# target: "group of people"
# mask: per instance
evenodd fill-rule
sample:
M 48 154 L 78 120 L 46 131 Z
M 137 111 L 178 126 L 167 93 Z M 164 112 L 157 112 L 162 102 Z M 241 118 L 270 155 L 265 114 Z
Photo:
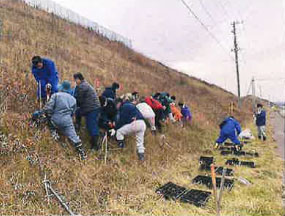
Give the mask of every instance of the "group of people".
M 162 123 L 167 121 L 178 122 L 183 126 L 191 122 L 192 116 L 189 108 L 186 104 L 179 102 L 177 107 L 175 103 L 177 97 L 171 96 L 167 92 L 157 93 L 146 97 L 140 96 L 138 92 L 128 93 L 121 96 L 117 96 L 117 91 L 120 87 L 119 83 L 114 82 L 111 87 L 107 87 L 99 97 L 96 91 L 84 78 L 83 74 L 79 73 L 75 73 L 73 77 L 76 87 L 72 89 L 70 81 L 64 81 L 60 84 L 57 70 L 53 61 L 39 56 L 32 57 L 32 72 L 38 84 L 38 97 L 45 105 L 41 110 L 34 113 L 35 118 L 43 114 L 48 118 L 51 123 L 52 127 L 68 138 L 80 155 L 81 159 L 86 159 L 86 152 L 77 133 L 80 129 L 82 118 L 85 118 L 86 127 L 90 137 L 91 149 L 96 151 L 100 149 L 99 136 L 100 129 L 105 130 L 109 136 L 114 136 L 116 139 L 120 148 L 125 148 L 125 136 L 134 134 L 136 138 L 136 142 L 138 158 L 143 161 L 145 149 L 144 144 L 144 136 L 148 124 L 153 135 L 162 130 Z M 75 115 L 75 121 L 72 120 Z
M 76 87 L 72 89 L 70 81 L 63 81 L 59 86 L 59 79 L 57 70 L 53 61 L 39 56 L 32 57 L 32 72 L 38 84 L 38 97 L 45 105 L 41 110 L 34 113 L 34 117 L 45 114 L 49 120 L 51 127 L 58 131 L 69 139 L 79 153 L 82 159 L 86 159 L 86 154 L 80 138 L 77 133 L 81 127 L 81 119 L 85 118 L 86 127 L 90 137 L 91 149 L 97 151 L 100 149 L 99 136 L 100 129 L 105 130 L 109 136 L 115 136 L 120 148 L 125 148 L 125 135 L 135 134 L 137 150 L 139 160 L 144 160 L 144 136 L 148 124 L 153 135 L 162 130 L 162 123 L 167 121 L 178 122 L 183 126 L 191 123 L 192 115 L 189 108 L 186 104 L 179 102 L 177 107 L 175 103 L 177 97 L 168 95 L 170 94 L 166 92 L 157 93 L 146 97 L 140 96 L 138 92 L 128 93 L 118 97 L 116 92 L 120 87 L 119 83 L 114 82 L 111 86 L 106 88 L 99 97 L 95 90 L 84 78 L 83 74 L 79 73 L 75 73 L 73 77 Z M 220 135 L 216 141 L 215 147 L 217 148 L 228 139 L 234 143 L 238 151 L 242 149 L 242 145 L 239 139 L 239 135 L 242 130 L 239 122 L 232 116 L 225 118 L 220 125 Z M 254 115 L 258 131 L 258 138 L 266 141 L 266 114 L 262 104 L 257 104 L 257 111 Z M 72 117 L 75 116 L 75 124 Z

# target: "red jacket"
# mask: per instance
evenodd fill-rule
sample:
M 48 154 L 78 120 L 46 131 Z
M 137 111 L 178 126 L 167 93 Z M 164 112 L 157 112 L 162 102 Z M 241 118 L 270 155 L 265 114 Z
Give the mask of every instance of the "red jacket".
M 163 109 L 163 108 L 162 104 L 158 101 L 154 99 L 151 97 L 147 97 L 146 96 L 145 101 L 153 110 L 156 110 Z

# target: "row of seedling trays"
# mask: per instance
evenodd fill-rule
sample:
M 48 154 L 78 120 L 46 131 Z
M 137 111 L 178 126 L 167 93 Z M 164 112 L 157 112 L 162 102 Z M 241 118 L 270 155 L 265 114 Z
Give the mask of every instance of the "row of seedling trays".
M 211 195 L 212 192 L 193 189 L 188 189 L 184 187 L 175 184 L 169 181 L 168 183 L 160 187 L 156 191 L 156 193 L 162 195 L 166 199 L 176 200 L 180 201 L 184 203 L 189 203 L 199 207 L 206 205 Z M 259 157 L 258 153 L 254 152 L 243 152 L 237 153 L 233 147 L 227 142 L 224 147 L 220 148 L 222 156 L 223 155 L 233 154 L 237 156 L 248 156 Z M 211 190 L 213 187 L 212 176 L 197 175 L 192 181 L 193 184 L 199 184 L 207 186 Z M 211 166 L 214 162 L 214 157 L 207 157 L 201 156 L 199 160 L 200 170 L 211 171 Z M 240 161 L 236 158 L 226 161 L 225 165 L 240 166 L 244 166 L 252 168 L 255 168 L 255 163 L 250 161 Z M 222 175 L 225 168 L 225 176 L 233 176 L 233 169 L 232 169 L 219 166 L 214 168 L 216 175 Z M 234 180 L 232 179 L 225 178 L 223 187 L 229 190 L 233 188 L 234 184 Z M 222 177 L 216 177 L 216 187 L 219 188 L 221 187 Z M 231 153 L 226 154 L 225 151 L 229 152 Z

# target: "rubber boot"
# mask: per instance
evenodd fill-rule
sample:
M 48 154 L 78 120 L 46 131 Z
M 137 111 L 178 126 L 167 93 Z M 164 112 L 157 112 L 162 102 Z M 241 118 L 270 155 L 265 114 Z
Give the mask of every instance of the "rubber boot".
M 144 153 L 138 153 L 138 158 L 140 161 L 144 161 Z
M 124 140 L 120 140 L 122 141 L 118 141 L 118 147 L 120 148 L 124 148 L 125 147 L 125 143 Z
M 76 145 L 75 143 L 75 147 L 78 152 L 80 156 L 81 161 L 82 160 L 84 160 L 88 157 L 87 156 L 83 147 L 81 143 L 77 143 Z
M 99 136 L 94 136 L 92 137 L 91 138 L 91 142 L 90 140 L 91 146 L 91 150 L 98 151 L 100 149 L 100 145 L 98 144 Z

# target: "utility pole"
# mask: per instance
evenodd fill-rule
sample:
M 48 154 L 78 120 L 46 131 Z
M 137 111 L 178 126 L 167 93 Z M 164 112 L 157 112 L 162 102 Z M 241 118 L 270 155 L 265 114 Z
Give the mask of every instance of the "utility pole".
M 255 111 L 256 103 L 255 88 L 255 80 L 253 76 L 252 81 L 252 98 L 253 96 L 252 100 L 253 102 L 252 107 L 254 113 Z
M 240 49 L 239 48 L 237 43 L 236 28 L 236 24 L 238 24 L 235 20 L 232 24 L 233 28 L 232 32 L 234 36 L 234 47 L 233 51 L 235 52 L 235 61 L 236 67 L 237 79 L 238 95 L 238 105 L 239 109 L 241 107 L 240 88 L 240 83 L 239 68 L 239 64 L 238 53 Z

